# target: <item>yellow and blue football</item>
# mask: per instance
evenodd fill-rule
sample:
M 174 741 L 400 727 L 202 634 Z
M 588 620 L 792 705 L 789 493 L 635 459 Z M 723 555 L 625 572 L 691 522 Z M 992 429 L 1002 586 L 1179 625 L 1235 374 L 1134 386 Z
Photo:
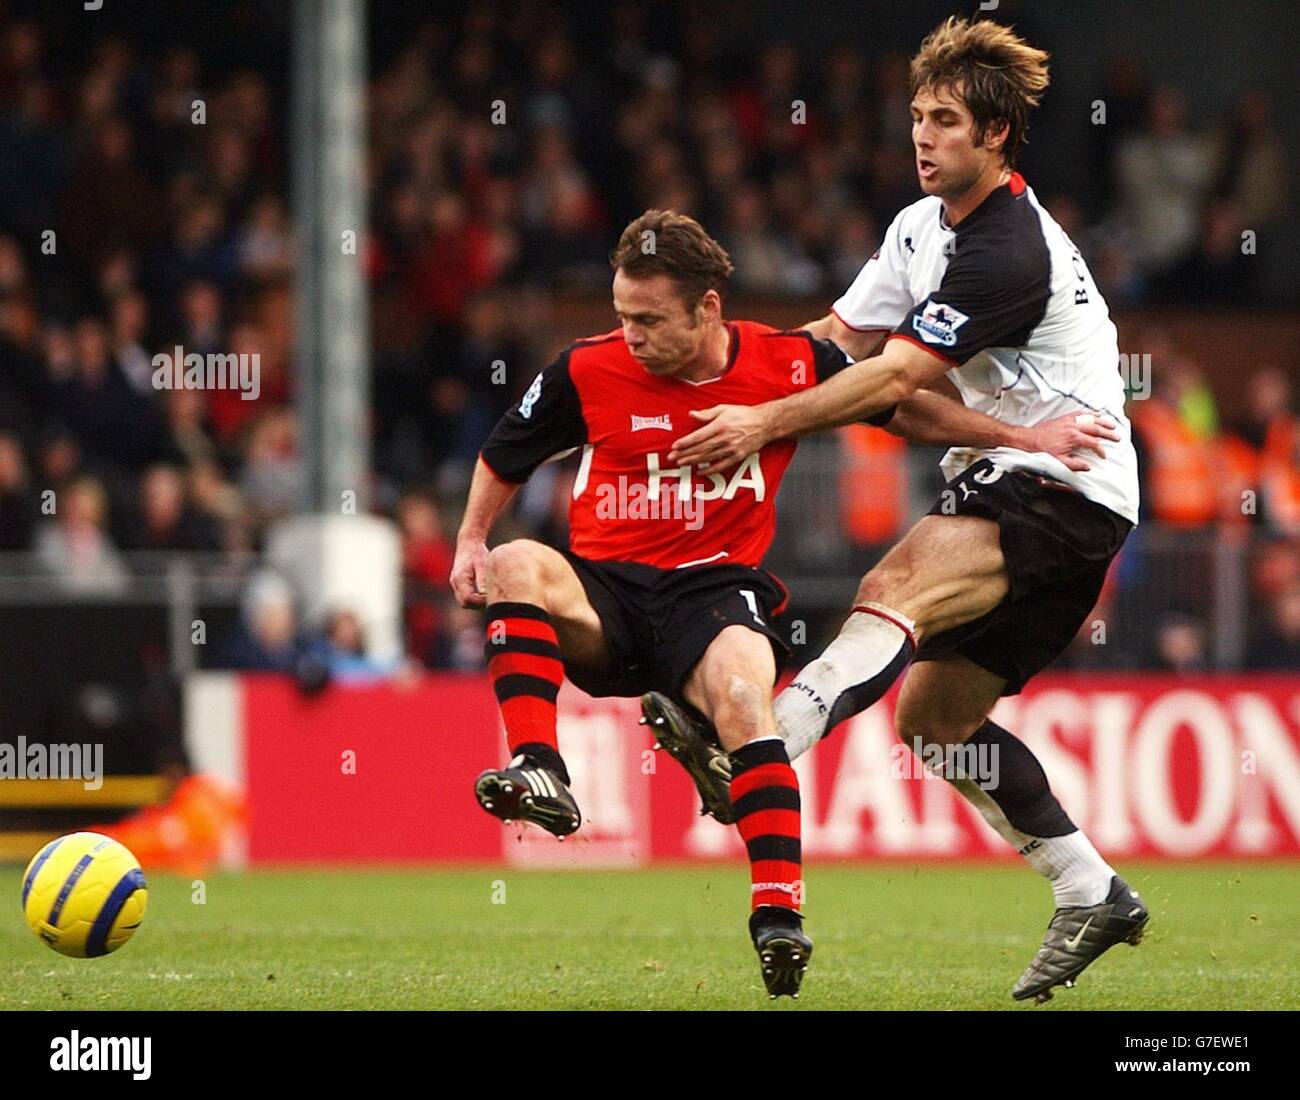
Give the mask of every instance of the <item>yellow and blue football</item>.
M 127 848 L 111 838 L 92 832 L 78 832 L 50 841 L 33 857 L 22 877 L 22 905 L 28 925 L 38 937 L 54 950 L 67 956 L 83 958 L 106 955 L 125 945 L 142 922 L 147 903 L 146 881 L 139 863 Z

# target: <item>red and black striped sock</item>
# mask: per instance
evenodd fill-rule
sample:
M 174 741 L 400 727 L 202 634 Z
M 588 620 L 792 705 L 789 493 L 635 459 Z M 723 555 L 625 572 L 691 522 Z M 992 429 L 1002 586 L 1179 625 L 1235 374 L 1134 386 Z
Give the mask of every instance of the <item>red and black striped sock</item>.
M 536 763 L 554 770 L 566 784 L 571 781 L 558 751 L 556 699 L 563 677 L 563 669 L 557 637 L 547 611 L 535 605 L 515 602 L 498 602 L 488 605 L 485 650 L 488 671 L 501 711 L 511 755 L 525 754 Z
M 803 884 L 801 866 L 801 803 L 797 776 L 790 764 L 784 743 L 780 738 L 771 738 L 748 743 L 731 753 L 733 775 L 730 788 L 734 820 L 747 848 L 752 874 L 752 908 L 776 906 L 800 911 L 803 901 Z

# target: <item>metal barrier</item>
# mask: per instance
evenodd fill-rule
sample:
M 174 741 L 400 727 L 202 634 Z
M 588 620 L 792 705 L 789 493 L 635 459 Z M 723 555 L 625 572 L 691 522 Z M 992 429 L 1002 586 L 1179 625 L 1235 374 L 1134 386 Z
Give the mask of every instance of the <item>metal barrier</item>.
M 73 657 L 87 648 L 60 640 L 89 631 L 100 637 L 96 652 L 121 654 L 132 643 L 157 647 L 166 655 L 166 668 L 176 679 L 212 663 L 193 639 L 197 623 L 205 623 L 208 646 L 236 621 L 243 585 L 259 563 L 253 558 L 236 564 L 216 554 L 120 554 L 129 575 L 111 589 L 89 592 L 43 570 L 30 555 L 0 554 L 0 659 L 8 669 L 35 661 L 47 674 L 58 660 L 96 661 Z M 1168 529 L 1145 523 L 1136 529 L 1116 564 L 1104 610 L 1108 627 L 1120 627 L 1121 641 L 1087 659 L 1081 667 L 1141 667 L 1156 633 L 1171 615 L 1185 616 L 1202 625 L 1209 643 L 1209 668 L 1242 668 L 1252 624 L 1266 612 L 1252 598 L 1249 573 L 1253 550 L 1266 538 L 1254 529 Z M 788 470 L 778 499 L 779 529 L 766 563 L 792 591 L 791 614 L 808 616 L 808 641 L 818 645 L 849 605 L 861 576 L 881 557 L 893 540 L 867 546 L 853 542 L 845 532 L 839 478 L 845 462 L 834 435 L 806 439 Z M 923 514 L 942 487 L 935 450 L 909 447 L 907 462 L 909 513 L 904 529 Z M 430 599 L 428 588 L 407 587 L 406 602 Z
M 1208 640 L 1207 668 L 1241 669 L 1246 658 L 1250 630 L 1267 612 L 1252 596 L 1249 571 L 1254 552 L 1273 537 L 1254 527 L 1169 528 L 1146 522 L 1136 528 L 1113 568 L 1111 583 L 1099 609 L 1107 628 L 1107 642 L 1080 662 L 1079 668 L 1130 668 L 1148 665 L 1157 633 L 1175 617 L 1197 624 Z M 827 622 L 848 609 L 861 576 L 932 506 L 945 484 L 937 466 L 943 450 L 909 446 L 905 461 L 908 515 L 893 538 L 874 544 L 857 544 L 847 535 L 840 478 L 848 464 L 870 461 L 846 454 L 836 436 L 828 434 L 804 439 L 785 475 L 778 500 L 779 530 L 766 563 L 791 588 L 793 613 L 805 613 L 821 621 L 808 635 L 824 634 Z

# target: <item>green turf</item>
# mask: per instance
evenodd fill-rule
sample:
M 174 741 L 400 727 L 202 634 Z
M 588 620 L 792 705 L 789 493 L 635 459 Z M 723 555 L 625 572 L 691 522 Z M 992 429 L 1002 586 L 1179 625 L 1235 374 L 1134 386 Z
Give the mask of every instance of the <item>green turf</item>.
M 171 1008 L 716 1008 L 833 1009 L 1000 1008 L 1042 1012 L 1073 1009 L 1300 1008 L 1300 864 L 1123 864 L 1122 869 L 1151 905 L 1154 924 L 1141 948 L 1117 947 L 1046 1007 L 1012 1003 L 1008 990 L 1036 948 L 1050 913 L 1050 891 L 1022 867 L 970 868 L 815 864 L 809 868 L 809 922 L 817 950 L 800 1002 L 767 1002 L 744 930 L 747 879 L 742 867 L 552 874 L 491 868 L 455 871 L 283 872 L 211 876 L 204 905 L 192 903 L 190 881 L 151 875 L 149 913 L 135 939 L 115 955 L 96 960 L 68 960 L 47 949 L 25 927 L 18 906 L 19 869 L 0 869 L 0 898 L 7 885 L 12 901 L 0 930 L 0 1009 Z

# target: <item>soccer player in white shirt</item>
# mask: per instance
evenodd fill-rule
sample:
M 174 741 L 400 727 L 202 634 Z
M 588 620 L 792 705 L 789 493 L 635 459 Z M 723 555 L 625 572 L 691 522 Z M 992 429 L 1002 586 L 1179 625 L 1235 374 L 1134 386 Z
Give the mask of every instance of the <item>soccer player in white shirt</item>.
M 998 783 L 987 791 L 961 775 L 948 777 L 1012 846 L 1052 884 L 1056 909 L 1042 947 L 1013 989 L 1014 998 L 1046 1000 L 1113 944 L 1138 941 L 1150 916 L 1140 897 L 1111 868 L 1056 801 L 1040 763 L 1022 742 L 987 718 L 1000 696 L 1015 693 L 1066 647 L 1095 603 L 1110 563 L 1138 518 L 1136 462 L 1125 412 L 1116 335 L 1108 310 L 1079 252 L 1014 169 L 1028 117 L 1048 83 L 1046 55 L 996 23 L 952 18 L 929 35 L 911 64 L 913 139 L 922 198 L 895 217 L 878 252 L 827 316 L 807 327 L 841 344 L 858 362 L 822 384 L 761 406 L 719 406 L 694 414 L 704 425 L 676 442 L 669 459 L 709 471 L 729 467 L 772 440 L 851 423 L 886 409 L 946 375 L 967 405 L 1013 424 L 1035 424 L 1073 410 L 1083 423 L 1110 422 L 1114 441 L 1084 470 L 1071 469 L 1050 455 L 1005 449 L 950 449 L 942 464 L 950 483 L 935 506 L 863 580 L 841 633 L 775 701 L 776 715 L 791 759 L 880 698 L 910 664 L 895 713 L 899 735 L 907 744 L 988 744 L 998 762 Z

